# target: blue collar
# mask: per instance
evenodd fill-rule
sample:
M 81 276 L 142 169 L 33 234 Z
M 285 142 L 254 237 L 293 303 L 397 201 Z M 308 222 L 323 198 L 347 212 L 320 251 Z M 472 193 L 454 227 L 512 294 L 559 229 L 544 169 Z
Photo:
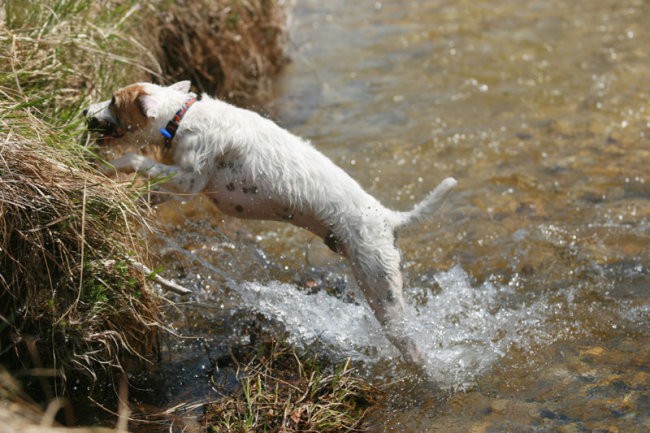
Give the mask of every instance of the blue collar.
M 173 117 L 167 124 L 165 128 L 160 129 L 160 133 L 164 136 L 165 142 L 165 149 L 169 148 L 178 128 L 180 122 L 186 113 L 189 108 L 198 100 L 197 97 L 192 97 L 185 102 L 181 108 L 177 111 Z

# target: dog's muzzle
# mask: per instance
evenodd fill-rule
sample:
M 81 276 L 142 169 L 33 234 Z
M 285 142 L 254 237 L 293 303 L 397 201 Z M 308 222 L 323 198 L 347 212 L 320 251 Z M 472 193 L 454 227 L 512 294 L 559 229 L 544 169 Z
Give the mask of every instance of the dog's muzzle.
M 83 110 L 82 114 L 86 118 L 87 128 L 91 133 L 95 133 L 99 135 L 98 144 L 108 144 L 112 139 L 121 137 L 125 132 L 113 121 L 101 111 L 92 110 L 92 105 L 91 107 Z M 95 111 L 98 114 L 88 114 Z

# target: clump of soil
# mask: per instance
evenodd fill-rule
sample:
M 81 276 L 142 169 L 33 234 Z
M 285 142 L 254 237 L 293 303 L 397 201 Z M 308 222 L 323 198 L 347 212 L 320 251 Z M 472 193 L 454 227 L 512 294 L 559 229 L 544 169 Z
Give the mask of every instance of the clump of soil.
M 165 325 L 160 313 L 161 299 L 152 291 L 146 274 L 131 261 L 146 261 L 146 254 L 137 232 L 147 226 L 147 209 L 137 202 L 135 191 L 119 186 L 97 172 L 90 149 L 81 145 L 84 126 L 79 114 L 87 101 L 119 83 L 144 78 L 151 69 L 131 60 L 137 57 L 147 59 L 143 49 L 129 34 L 128 18 L 135 11 L 108 1 L 104 8 L 96 8 L 93 2 L 58 0 L 54 2 L 3 2 L 0 10 L 0 362 L 7 372 L 21 378 L 25 389 L 41 407 L 55 407 L 59 397 L 73 394 L 79 398 L 87 390 L 71 392 L 71 378 L 80 377 L 92 383 L 93 378 L 143 366 L 155 361 L 160 331 Z M 11 407 L 22 405 L 25 400 L 11 400 L 11 392 L 0 392 L 1 405 L 9 400 Z M 10 430 L 23 431 L 23 426 L 2 425 Z

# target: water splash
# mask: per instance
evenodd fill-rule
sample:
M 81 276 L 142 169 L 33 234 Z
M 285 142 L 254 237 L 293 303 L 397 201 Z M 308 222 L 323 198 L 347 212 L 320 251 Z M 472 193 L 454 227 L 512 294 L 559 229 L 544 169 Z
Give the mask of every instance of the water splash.
M 266 316 L 282 323 L 289 333 L 289 342 L 300 347 L 311 344 L 317 340 L 334 354 L 368 362 L 381 358 L 387 358 L 400 355 L 384 336 L 382 329 L 367 305 L 347 302 L 321 291 L 313 294 L 307 293 L 290 284 L 275 282 L 264 284 L 249 281 L 239 286 L 238 291 L 247 304 Z
M 456 266 L 445 272 L 436 273 L 435 280 L 442 290 L 437 295 L 426 289 L 426 301 L 420 306 L 409 302 L 410 325 L 406 331 L 421 346 L 421 350 L 427 354 L 426 370 L 434 380 L 445 387 L 464 388 L 472 385 L 475 378 L 491 367 L 497 360 L 505 355 L 511 346 L 526 347 L 533 343 L 548 342 L 553 338 L 546 322 L 549 311 L 545 299 L 539 299 L 528 306 L 511 301 L 517 296 L 512 284 L 498 285 L 488 282 L 477 287 L 473 286 L 470 278 L 460 266 Z
M 486 371 L 514 345 L 525 348 L 534 343 L 551 342 L 556 336 L 545 321 L 551 313 L 546 299 L 541 296 L 529 305 L 513 302 L 511 298 L 517 296 L 511 284 L 499 285 L 487 282 L 474 287 L 469 276 L 459 265 L 445 272 L 437 273 L 434 278 L 441 290 L 437 293 L 427 288 L 425 299 L 420 299 L 417 305 L 410 299 L 404 324 L 404 332 L 413 338 L 426 355 L 427 360 L 426 371 L 442 387 L 458 389 L 471 386 L 478 375 Z M 384 336 L 382 329 L 365 302 L 350 303 L 322 292 L 311 294 L 301 291 L 293 285 L 276 282 L 265 284 L 249 282 L 240 285 L 237 290 L 248 305 L 268 317 L 283 323 L 290 335 L 290 342 L 299 346 L 309 345 L 318 340 L 320 344 L 338 356 L 347 356 L 370 363 L 400 355 Z

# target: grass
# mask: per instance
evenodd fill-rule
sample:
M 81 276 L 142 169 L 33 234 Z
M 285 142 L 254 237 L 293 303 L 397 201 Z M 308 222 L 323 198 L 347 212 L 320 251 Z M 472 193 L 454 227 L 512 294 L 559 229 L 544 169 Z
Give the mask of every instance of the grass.
M 54 2 L 7 0 L 5 4 L 5 21 L 0 27 L 0 43 L 4 66 L 0 78 L 3 93 L 18 104 L 17 108 L 27 108 L 41 113 L 40 117 L 57 126 L 68 126 L 78 133 L 78 114 L 89 98 L 96 98 L 108 94 L 117 86 L 130 81 L 144 79 L 151 75 L 159 75 L 160 69 L 155 59 L 143 45 L 133 36 L 136 25 L 134 17 L 142 8 L 134 2 L 105 1 L 101 3 L 81 0 L 58 0 Z
M 238 392 L 206 406 L 203 424 L 207 432 L 220 433 L 276 432 L 347 432 L 362 431 L 362 423 L 366 410 L 381 393 L 365 381 L 355 376 L 355 372 L 348 361 L 333 368 L 314 355 L 300 355 L 284 344 L 272 342 L 261 346 L 256 355 L 244 365 L 240 366 L 238 373 L 241 387 Z
M 31 335 L 48 347 L 47 335 L 55 351 L 43 350 L 51 355 L 49 365 L 55 368 L 63 359 L 77 363 L 82 360 L 116 364 L 115 356 L 123 347 L 133 354 L 141 352 L 135 342 L 147 340 L 145 332 L 135 332 L 137 328 L 146 329 L 157 322 L 157 304 L 145 287 L 144 276 L 116 265 L 106 258 L 119 258 L 117 263 L 125 262 L 129 254 L 142 249 L 134 241 L 130 228 L 142 222 L 142 218 L 131 197 L 92 174 L 70 169 L 71 157 L 61 158 L 61 152 L 48 147 L 35 145 L 30 139 L 20 139 L 14 135 L 12 140 L 4 143 L 0 149 L 0 195 L 2 199 L 0 229 L 0 246 L 5 254 L 0 259 L 3 277 L 0 283 L 2 303 L 0 307 L 1 320 L 8 326 L 2 332 L 2 349 L 7 350 L 14 343 Z M 72 347 L 57 342 L 69 341 Z M 75 353 L 73 357 L 63 355 L 69 352 Z M 124 331 L 116 334 L 116 328 Z
M 99 10 L 92 1 L 60 0 L 56 2 L 30 2 L 8 1 L 4 3 L 0 31 L 0 247 L 0 322 L 0 356 L 24 368 L 53 369 L 61 379 L 76 371 L 84 371 L 93 377 L 98 369 L 122 368 L 127 359 L 145 359 L 155 352 L 158 331 L 162 326 L 156 297 L 147 287 L 146 275 L 123 265 L 131 255 L 142 257 L 145 251 L 136 239 L 134 231 L 147 226 L 145 209 L 136 202 L 135 192 L 119 188 L 97 173 L 91 161 L 92 153 L 82 143 L 84 125 L 78 113 L 88 100 L 123 81 L 144 78 L 156 62 L 135 62 L 146 50 L 129 35 L 128 17 L 137 9 L 132 5 L 106 2 L 109 7 Z M 64 383 L 55 394 L 65 391 Z

